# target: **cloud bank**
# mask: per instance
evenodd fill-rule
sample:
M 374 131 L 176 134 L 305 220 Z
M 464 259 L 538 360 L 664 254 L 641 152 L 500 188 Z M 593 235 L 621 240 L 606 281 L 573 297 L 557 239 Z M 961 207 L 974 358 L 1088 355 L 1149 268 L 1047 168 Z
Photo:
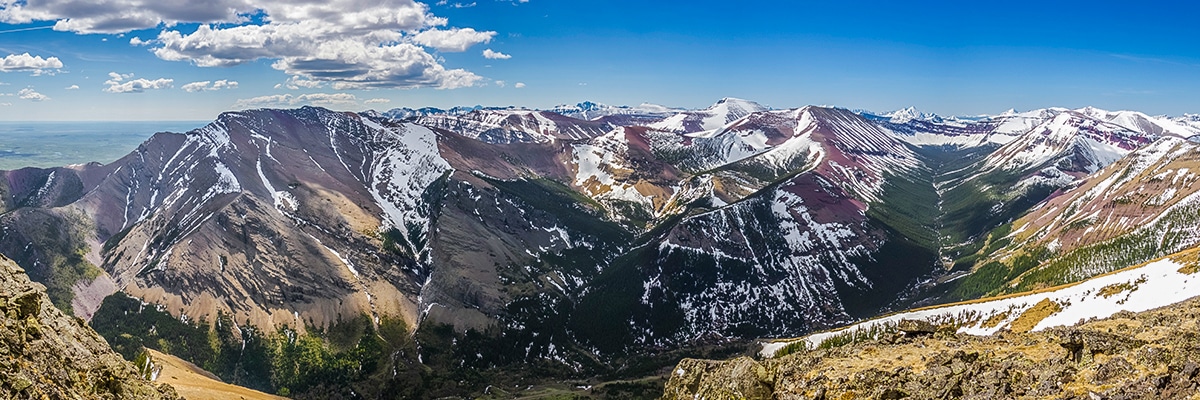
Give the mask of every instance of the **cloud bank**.
M 405 88 L 429 88 L 450 89 L 474 86 L 481 83 L 481 77 L 467 70 L 448 68 L 429 51 L 462 52 L 477 44 L 489 42 L 497 33 L 466 27 L 446 27 L 448 20 L 432 14 L 426 4 L 409 0 L 213 0 L 200 2 L 189 0 L 0 0 L 0 22 L 21 24 L 39 21 L 55 21 L 54 30 L 81 33 L 124 33 L 145 29 L 161 29 L 153 39 L 131 39 L 131 45 L 147 45 L 160 59 L 187 62 L 204 67 L 232 66 L 262 60 L 272 60 L 272 67 L 289 75 L 326 83 L 336 89 Z M 189 23 L 201 24 L 194 30 L 180 28 Z

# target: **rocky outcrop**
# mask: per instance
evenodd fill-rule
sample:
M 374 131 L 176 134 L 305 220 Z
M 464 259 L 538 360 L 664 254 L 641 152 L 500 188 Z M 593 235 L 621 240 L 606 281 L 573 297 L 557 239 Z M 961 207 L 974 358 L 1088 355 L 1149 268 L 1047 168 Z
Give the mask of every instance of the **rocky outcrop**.
M 23 270 L 8 258 L 0 256 L 0 398 L 16 399 L 178 399 L 174 389 L 167 385 L 156 385 L 140 376 L 137 369 L 114 352 L 107 343 L 80 319 L 68 316 L 53 306 L 42 285 L 30 281 Z
M 666 399 L 776 398 L 781 399 L 959 399 L 1025 398 L 1086 399 L 1196 398 L 1200 385 L 1200 297 L 1173 306 L 1136 314 L 1123 311 L 1108 319 L 1087 321 L 1074 326 L 1027 333 L 1003 332 L 994 336 L 981 337 L 940 332 L 915 338 L 901 334 L 881 340 L 801 352 L 774 359 L 756 361 L 745 357 L 728 361 L 683 360 L 674 370 L 663 394 Z

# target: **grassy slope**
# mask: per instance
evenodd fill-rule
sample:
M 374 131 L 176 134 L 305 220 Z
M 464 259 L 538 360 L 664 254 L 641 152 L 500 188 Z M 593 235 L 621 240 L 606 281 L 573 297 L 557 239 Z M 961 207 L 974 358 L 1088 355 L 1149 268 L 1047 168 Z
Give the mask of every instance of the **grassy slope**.
M 156 351 L 150 349 L 150 353 L 155 365 L 163 367 L 156 382 L 170 384 L 184 398 L 190 400 L 218 400 L 229 399 L 264 400 L 281 400 L 286 398 L 222 382 L 210 373 L 198 367 L 191 363 L 174 356 Z

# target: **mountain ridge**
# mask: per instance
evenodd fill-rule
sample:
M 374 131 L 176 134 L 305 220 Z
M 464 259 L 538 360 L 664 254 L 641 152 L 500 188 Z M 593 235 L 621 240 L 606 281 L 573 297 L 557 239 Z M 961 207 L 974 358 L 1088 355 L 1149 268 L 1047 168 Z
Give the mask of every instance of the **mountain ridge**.
M 315 334 L 365 317 L 364 329 L 379 329 L 391 319 L 402 321 L 423 355 L 432 357 L 429 332 L 473 338 L 496 351 L 476 358 L 493 366 L 549 361 L 579 373 L 613 371 L 638 353 L 822 330 L 915 304 L 943 301 L 982 270 L 994 231 L 1103 170 L 1142 145 L 1161 139 L 1157 131 L 1128 129 L 1079 110 L 1051 109 L 972 120 L 883 120 L 845 109 L 814 106 L 777 110 L 730 97 L 706 109 L 663 115 L 608 114 L 587 120 L 545 111 L 483 107 L 419 115 L 338 112 L 311 107 L 289 110 L 262 109 L 225 113 L 208 126 L 184 134 L 160 133 L 114 164 L 7 171 L 0 248 L 48 282 L 57 304 L 66 302 L 84 317 L 96 313 L 103 295 L 118 289 L 185 321 L 234 320 L 233 337 L 278 331 Z M 776 309 L 755 308 L 765 301 L 787 305 Z M 598 104 L 583 104 L 578 109 L 607 110 Z

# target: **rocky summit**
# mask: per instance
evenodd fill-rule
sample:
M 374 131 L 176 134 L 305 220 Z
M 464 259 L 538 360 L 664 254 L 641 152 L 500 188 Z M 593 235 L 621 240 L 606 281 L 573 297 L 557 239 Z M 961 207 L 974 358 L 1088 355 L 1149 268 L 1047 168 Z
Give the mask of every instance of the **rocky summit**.
M 155 385 L 139 373 L 138 369 L 112 350 L 107 343 L 80 319 L 66 315 L 52 305 L 43 285 L 30 281 L 23 270 L 8 258 L 0 256 L 0 358 L 0 397 L 8 399 L 178 399 L 174 389 L 167 385 Z
M 937 329 L 937 334 L 913 337 L 902 332 L 875 340 L 803 351 L 763 361 L 745 357 L 724 361 L 686 359 L 678 364 L 666 386 L 663 399 L 775 398 L 780 399 L 1008 399 L 1012 398 L 1081 399 L 1200 399 L 1200 335 L 1196 329 L 1200 316 L 1200 297 L 1182 303 L 1141 313 L 1122 312 L 1105 319 L 1094 319 L 1071 326 L 1024 333 L 1004 331 L 992 336 L 976 336 L 953 333 L 955 329 Z

